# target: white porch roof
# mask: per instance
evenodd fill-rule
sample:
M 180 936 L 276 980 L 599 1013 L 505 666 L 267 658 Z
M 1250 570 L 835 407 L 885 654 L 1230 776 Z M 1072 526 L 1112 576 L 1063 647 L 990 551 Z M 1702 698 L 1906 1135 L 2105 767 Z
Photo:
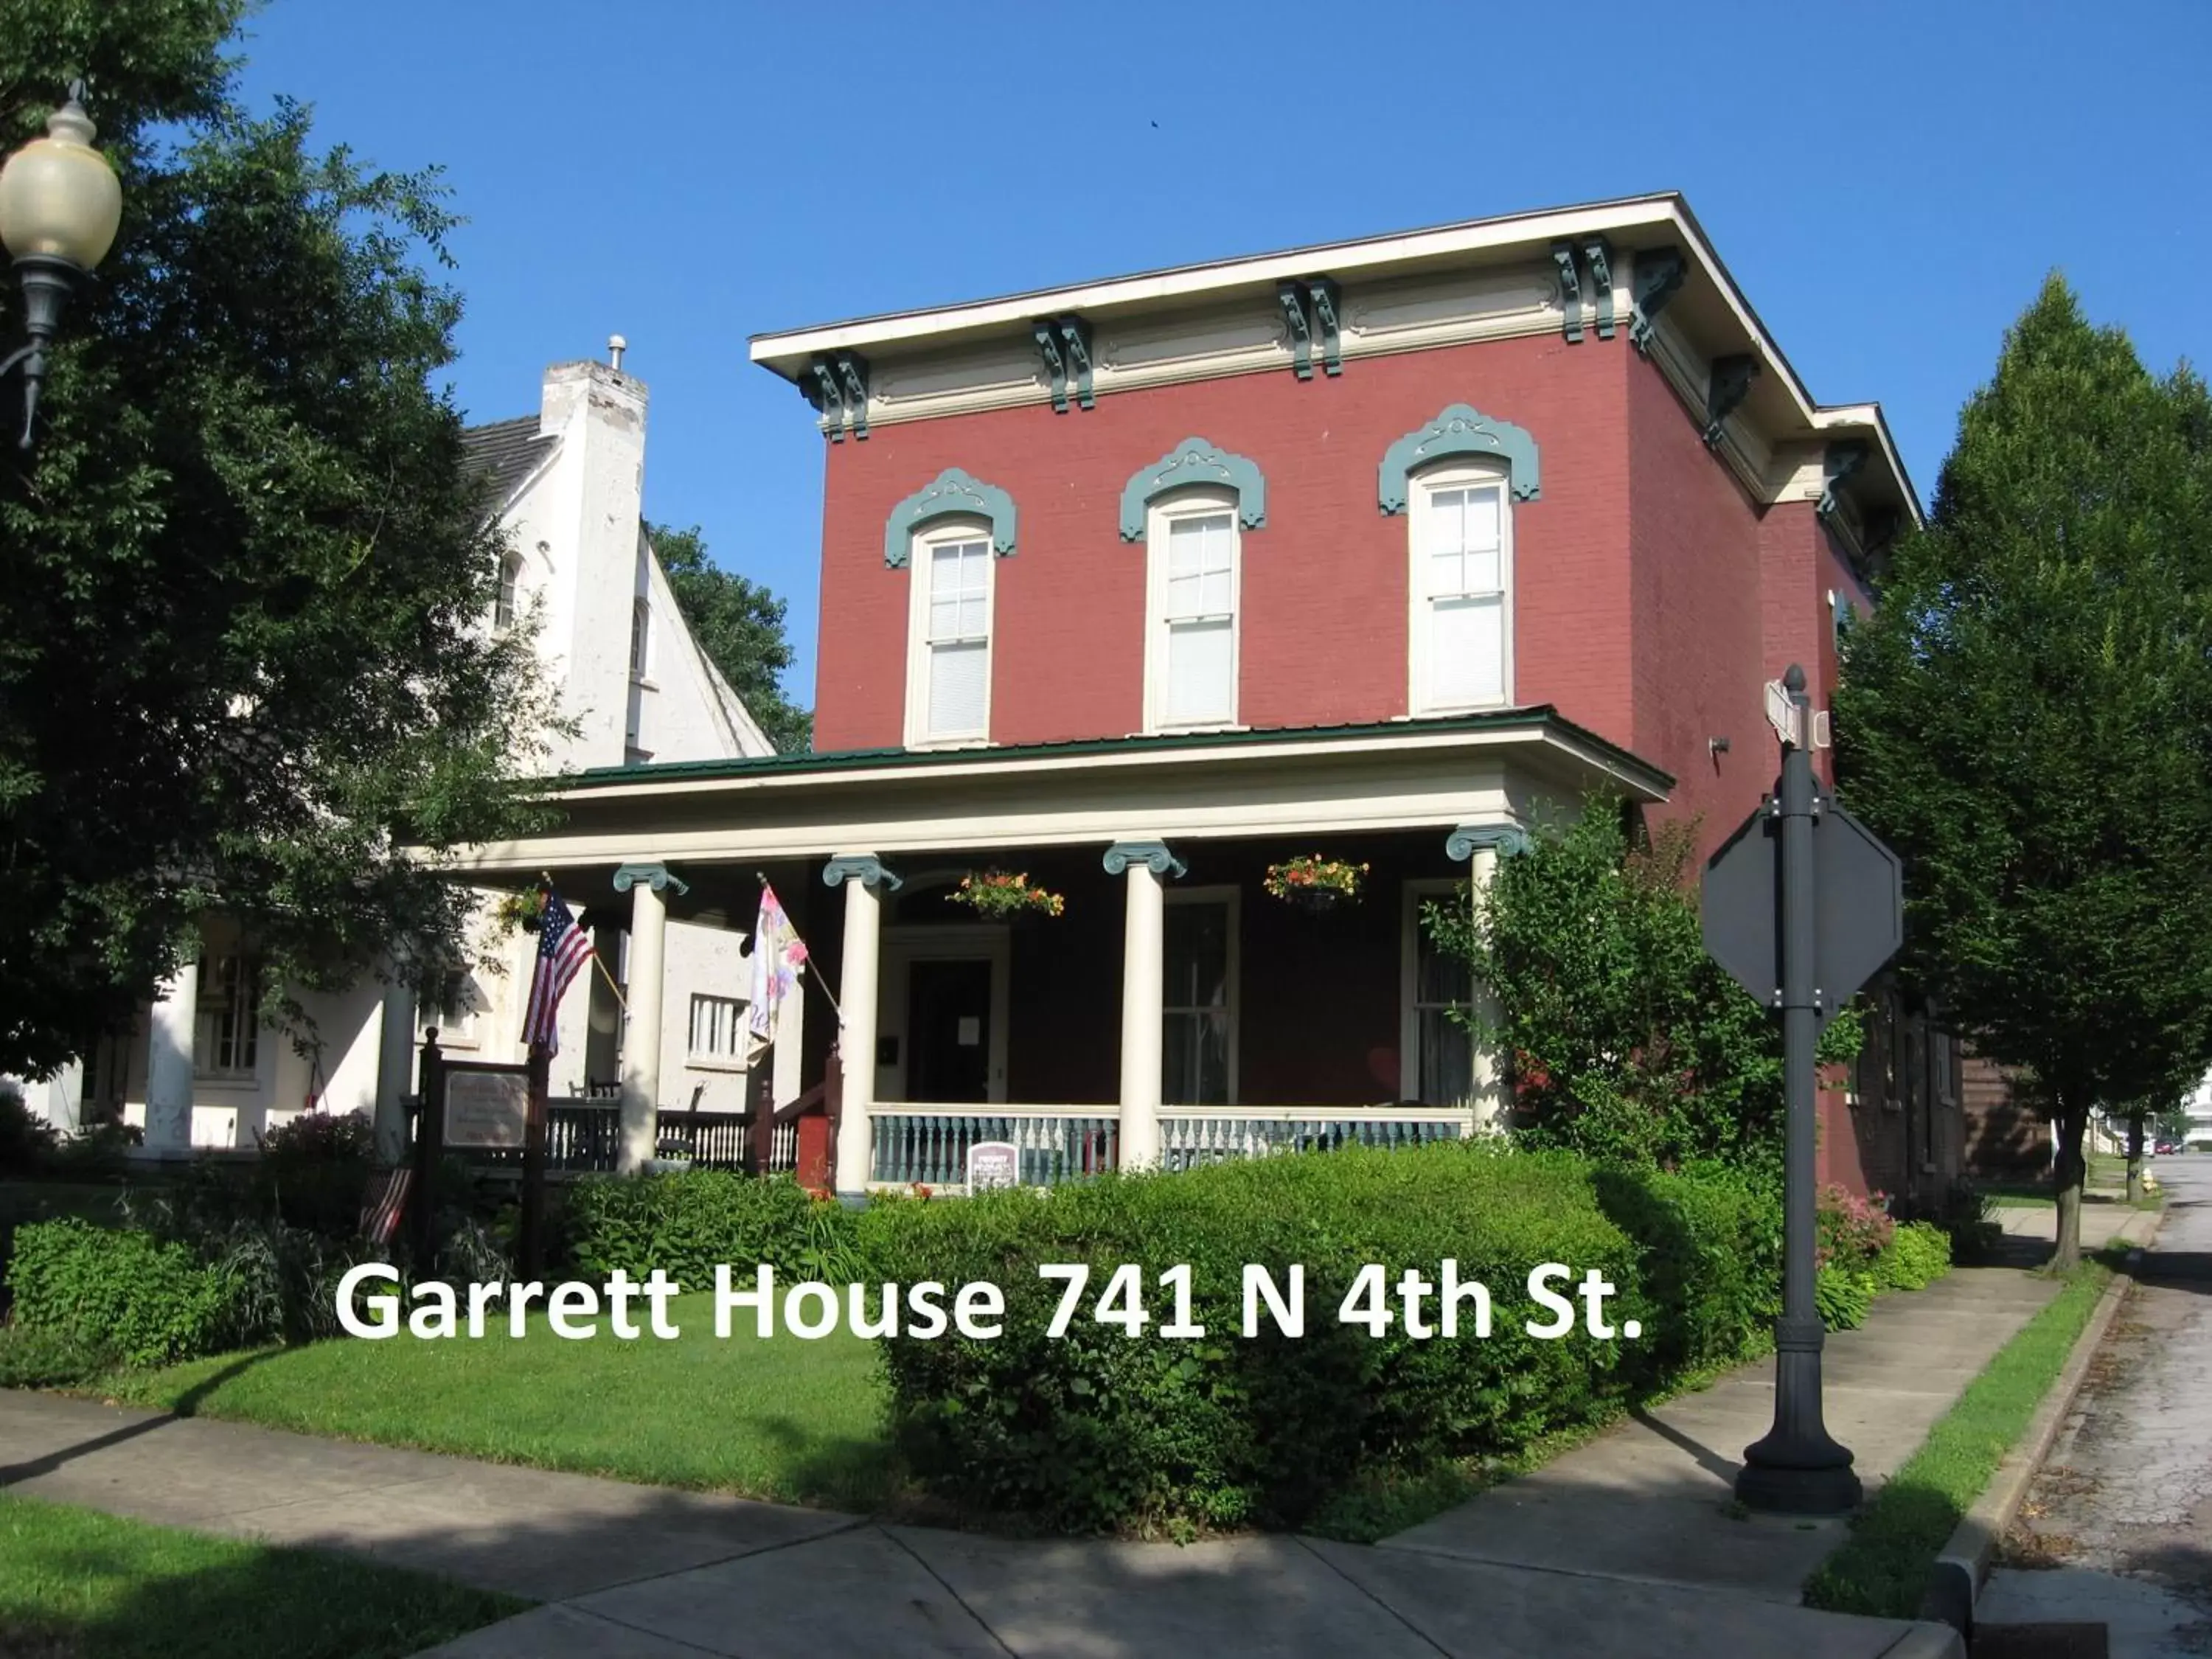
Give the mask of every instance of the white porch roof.
M 1338 727 L 1249 731 L 925 751 L 894 750 L 598 769 L 550 784 L 546 794 L 562 822 L 539 836 L 463 850 L 451 867 L 495 884 L 560 867 L 607 866 L 637 860 L 720 864 L 869 852 L 883 854 L 1110 842 L 1118 839 L 1209 840 L 1289 831 L 1400 830 L 1496 822 L 1523 823 L 1544 804 L 1567 805 L 1599 787 L 1644 803 L 1665 800 L 1674 780 L 1645 761 L 1539 706 L 1468 716 Z

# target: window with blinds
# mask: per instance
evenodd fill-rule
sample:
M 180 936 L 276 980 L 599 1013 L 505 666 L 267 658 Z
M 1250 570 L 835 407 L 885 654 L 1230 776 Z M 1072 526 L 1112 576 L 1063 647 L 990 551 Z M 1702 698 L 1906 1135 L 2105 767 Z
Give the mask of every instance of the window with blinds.
M 1415 600 L 1410 635 L 1413 651 L 1413 703 L 1416 713 L 1436 713 L 1504 702 L 1509 699 L 1509 521 L 1504 480 L 1446 476 L 1421 487 L 1413 519 L 1414 554 L 1411 590 Z
M 689 1051 L 694 1059 L 726 1062 L 739 1061 L 744 1058 L 747 1006 L 739 999 L 693 994 L 690 1001 Z
M 926 737 L 932 741 L 988 736 L 991 553 L 988 539 L 980 538 L 934 544 L 927 549 L 925 640 L 927 652 Z

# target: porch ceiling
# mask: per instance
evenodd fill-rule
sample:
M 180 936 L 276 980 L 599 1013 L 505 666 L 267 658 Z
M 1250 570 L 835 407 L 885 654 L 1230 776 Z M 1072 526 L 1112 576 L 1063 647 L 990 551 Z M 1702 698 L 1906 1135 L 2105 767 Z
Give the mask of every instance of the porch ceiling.
M 891 854 L 1099 843 L 1126 838 L 1211 839 L 1297 830 L 1374 830 L 1525 819 L 1541 802 L 1571 800 L 1601 785 L 1646 802 L 1663 800 L 1674 781 L 1665 773 L 1541 708 L 1453 719 L 1338 728 L 1211 734 L 931 752 L 888 751 L 621 769 L 586 774 L 551 795 L 566 817 L 560 828 L 527 840 L 465 849 L 455 862 L 459 872 L 494 881 L 555 867 L 600 867 L 632 860 L 720 862 L 811 858 L 847 851 Z

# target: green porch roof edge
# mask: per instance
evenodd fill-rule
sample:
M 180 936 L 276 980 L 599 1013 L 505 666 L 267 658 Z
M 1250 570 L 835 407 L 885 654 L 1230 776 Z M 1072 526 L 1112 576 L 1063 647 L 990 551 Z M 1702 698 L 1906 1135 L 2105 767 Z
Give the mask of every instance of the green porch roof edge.
M 1115 754 L 1168 753 L 1193 749 L 1266 746 L 1325 739 L 1345 740 L 1525 728 L 1547 732 L 1582 745 L 1642 778 L 1662 793 L 1673 791 L 1675 776 L 1626 749 L 1561 716 L 1549 705 L 1536 705 L 1469 715 L 1322 726 L 1275 727 L 1228 732 L 1196 732 L 927 750 L 886 748 L 595 768 L 539 781 L 549 789 L 567 790 L 628 786 L 662 780 L 708 781 L 806 773 L 833 775 L 863 770 Z

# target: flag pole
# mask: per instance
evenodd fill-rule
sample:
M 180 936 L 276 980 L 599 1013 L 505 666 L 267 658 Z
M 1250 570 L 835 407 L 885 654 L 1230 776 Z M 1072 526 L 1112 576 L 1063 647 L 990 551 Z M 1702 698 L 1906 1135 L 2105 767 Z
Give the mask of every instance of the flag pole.
M 605 979 L 623 1016 L 627 1018 L 629 1012 L 620 986 L 616 982 L 604 959 L 594 948 L 592 954 L 593 962 Z M 541 872 L 539 882 L 541 893 L 550 893 L 555 887 L 550 872 Z
M 592 958 L 626 1018 L 629 1013 L 627 1004 L 620 988 L 614 980 L 602 957 L 594 950 Z

